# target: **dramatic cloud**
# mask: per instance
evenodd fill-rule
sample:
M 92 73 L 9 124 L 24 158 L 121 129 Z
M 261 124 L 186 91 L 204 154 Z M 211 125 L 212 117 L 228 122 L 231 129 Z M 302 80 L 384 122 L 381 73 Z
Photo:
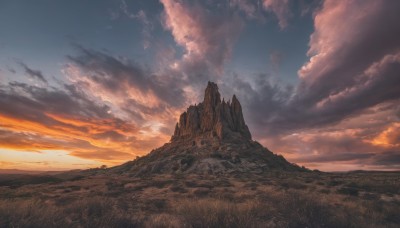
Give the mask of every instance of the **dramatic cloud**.
M 398 122 L 390 125 L 371 141 L 372 144 L 387 147 L 399 147 L 400 149 L 400 122 Z
M 375 155 L 373 164 L 379 167 L 387 167 L 396 170 L 400 169 L 400 150 L 396 150 L 398 151 L 387 151 L 383 153 L 378 153 L 380 154 Z
M 159 120 L 166 121 L 172 117 L 175 118 L 177 108 L 181 108 L 185 106 L 185 95 L 183 90 L 184 86 L 181 82 L 172 76 L 164 75 L 156 75 L 136 64 L 125 59 L 119 59 L 105 53 L 79 47 L 78 48 L 80 55 L 67 57 L 71 63 L 65 68 L 64 72 L 72 83 L 90 96 L 108 104 L 115 110 L 111 110 L 116 114 L 123 112 L 128 115 L 128 117 L 138 121 L 150 120 L 155 121 Z
M 141 136 L 141 129 L 133 123 L 125 121 L 110 114 L 110 108 L 105 105 L 96 104 L 75 87 L 71 85 L 65 85 L 65 90 L 55 89 L 51 90 L 15 82 L 2 87 L 0 91 L 0 105 L 2 109 L 0 116 L 0 147 L 4 148 L 28 151 L 55 150 L 67 150 L 72 155 L 84 158 L 89 158 L 108 163 L 116 164 L 125 160 L 133 159 L 135 155 L 140 155 L 151 149 L 153 144 L 157 144 L 162 139 L 158 136 Z
M 51 61 L 40 51 L 34 55 L 39 63 L 50 67 L 37 70 L 28 66 L 29 58 L 16 62 L 25 71 L 21 74 L 6 58 L 2 58 L 0 92 L 0 153 L 14 153 L 49 156 L 55 151 L 63 158 L 77 158 L 96 162 L 91 164 L 117 164 L 143 154 L 168 141 L 180 113 L 189 105 L 200 101 L 207 79 L 218 83 L 223 96 L 230 97 L 235 93 L 242 104 L 245 117 L 254 137 L 276 153 L 282 154 L 291 161 L 312 168 L 328 170 L 375 169 L 400 169 L 400 76 L 400 2 L 379 0 L 304 0 L 300 1 L 280 0 L 252 0 L 206 1 L 164 0 L 135 4 L 122 0 L 106 6 L 105 13 L 111 9 L 111 19 L 105 15 L 106 20 L 97 20 L 93 27 L 96 37 L 89 40 L 82 38 L 82 46 L 74 45 L 75 50 L 68 52 L 68 57 Z M 301 49 L 296 45 L 295 51 L 307 50 L 307 44 L 296 32 L 310 34 L 308 50 L 302 57 L 294 57 L 291 47 L 284 49 L 280 39 L 296 43 L 304 42 Z M 292 70 L 294 84 L 285 84 L 277 74 L 287 74 Z M 128 43 L 119 44 L 111 30 L 119 36 L 121 31 L 126 32 Z M 300 30 L 290 28 L 290 22 L 295 21 Z M 79 34 L 93 33 L 85 27 Z M 7 159 L 10 167 L 20 163 Z M 133 38 L 132 31 L 140 35 Z M 275 29 L 274 22 L 282 29 Z M 67 164 L 76 164 L 76 159 Z M 286 81 L 291 75 L 284 75 Z M 260 61 L 266 66 L 258 66 Z
M 40 70 L 36 70 L 32 69 L 25 64 L 24 62 L 20 61 L 18 61 L 18 64 L 24 69 L 26 74 L 33 79 L 37 79 L 42 82 L 47 83 L 47 81 Z M 10 70 L 10 71 L 15 73 L 15 70 Z
M 368 165 L 378 164 L 379 152 L 387 151 L 384 145 L 390 144 L 391 151 L 398 151 L 397 123 L 400 121 L 397 109 L 400 97 L 400 31 L 398 11 L 400 7 L 399 2 L 371 1 L 334 1 L 326 0 L 320 10 L 315 13 L 315 30 L 311 36 L 309 54 L 311 59 L 299 70 L 300 84 L 295 87 L 287 87 L 267 76 L 262 76 L 252 80 L 236 78 L 236 82 L 229 85 L 243 98 L 249 122 L 256 136 L 261 139 L 267 137 L 265 145 L 281 145 L 271 147 L 275 150 L 288 155 L 296 153 L 296 156 L 303 156 L 299 161 L 330 161 L 353 160 L 349 157 L 358 158 L 359 164 L 363 164 L 362 159 L 370 158 Z M 358 121 L 369 115 L 367 127 Z M 343 123 L 347 120 L 357 124 L 350 128 Z M 378 125 L 373 124 L 377 118 L 383 118 Z M 339 144 L 348 141 L 346 145 Z M 381 128 L 388 125 L 386 130 Z
M 340 120 L 351 114 L 383 102 L 400 98 L 398 70 L 400 66 L 399 58 L 400 50 L 400 26 L 395 21 L 399 20 L 400 16 L 396 13 L 400 6 L 399 2 L 393 2 L 386 4 L 382 1 L 363 1 L 362 5 L 354 1 L 345 1 L 340 4 L 334 1 L 325 1 L 323 9 L 315 15 L 315 31 L 311 37 L 309 54 L 313 56 L 310 61 L 298 72 L 302 80 L 297 92 L 297 99 L 294 104 L 312 109 L 314 114 L 321 117 L 320 123 L 327 123 Z
M 398 75 L 400 64 L 399 56 L 400 52 L 400 26 L 395 21 L 400 18 L 396 12 L 400 7 L 399 3 L 384 4 L 380 1 L 363 1 L 363 4 L 358 4 L 354 1 L 344 1 L 340 3 L 329 1 L 325 1 L 323 8 L 315 14 L 315 31 L 311 36 L 309 55 L 313 55 L 308 63 L 303 66 L 299 72 L 300 83 L 294 91 L 283 90 L 272 86 L 268 80 L 261 86 L 253 87 L 255 96 L 250 103 L 264 103 L 267 110 L 263 110 L 264 118 L 256 118 L 274 130 L 287 130 L 320 126 L 337 122 L 345 118 L 360 112 L 365 109 L 384 102 L 400 99 L 400 79 Z M 384 29 L 378 25 L 385 24 Z M 272 94 L 268 96 L 264 94 Z
M 182 70 L 188 74 L 192 74 L 202 68 L 208 68 L 210 72 L 205 71 L 200 73 L 206 73 L 212 75 L 202 75 L 203 81 L 209 77 L 215 75 L 221 75 L 223 72 L 223 67 L 225 63 L 230 57 L 232 53 L 233 44 L 240 32 L 243 25 L 242 20 L 235 14 L 223 9 L 213 9 L 218 11 L 214 12 L 200 5 L 200 1 L 196 1 L 191 4 L 187 1 L 161 0 L 165 10 L 165 28 L 170 30 L 176 42 L 186 50 L 182 58 L 182 62 L 176 62 L 171 66 Z
M 362 115 L 357 115 L 346 119 L 337 124 L 335 124 L 321 128 L 317 128 L 293 131 L 289 133 L 274 135 L 262 139 L 263 144 L 270 146 L 273 151 L 284 154 L 291 161 L 306 165 L 307 167 L 328 170 L 347 170 L 363 168 L 364 169 L 392 169 L 399 168 L 399 164 L 394 161 L 390 166 L 382 165 L 379 159 L 389 151 L 398 151 L 400 147 L 395 143 L 398 133 L 396 121 L 400 120 L 394 116 L 393 106 L 398 106 L 389 103 L 384 104 L 365 110 Z M 345 168 L 340 166 L 346 164 Z
M 371 72 L 367 72 L 368 68 L 377 67 L 390 67 L 389 64 L 396 64 L 397 60 L 389 56 L 396 56 L 399 52 L 400 44 L 398 41 L 400 37 L 400 27 L 397 22 L 400 16 L 396 13 L 400 6 L 399 2 L 393 2 L 387 3 L 383 1 L 362 1 L 362 3 L 357 1 L 344 1 L 339 4 L 335 1 L 327 1 L 324 4 L 322 10 L 317 13 L 315 17 L 315 32 L 311 35 L 310 48 L 308 54 L 312 56 L 310 60 L 298 73 L 303 80 L 299 92 L 304 93 L 303 98 L 304 102 L 311 103 L 315 103 L 322 98 L 339 93 L 369 79 Z M 386 66 L 377 66 L 380 62 Z M 386 69 L 379 69 L 382 71 Z

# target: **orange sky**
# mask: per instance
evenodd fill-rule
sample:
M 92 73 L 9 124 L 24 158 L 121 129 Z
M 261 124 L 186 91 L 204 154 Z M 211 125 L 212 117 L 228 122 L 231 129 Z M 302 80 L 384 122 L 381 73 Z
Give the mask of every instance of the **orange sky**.
M 0 27 L 2 31 L 0 39 L 0 169 L 61 170 L 117 165 L 143 155 L 169 141 L 179 116 L 188 106 L 202 101 L 205 87 L 209 80 L 217 83 L 222 96 L 227 98 L 235 93 L 242 105 L 244 117 L 253 137 L 273 152 L 284 155 L 288 160 L 313 169 L 336 171 L 360 169 L 387 170 L 400 169 L 400 13 L 400 1 L 378 1 L 374 0 L 352 1 L 323 0 L 319 1 L 270 0 L 228 1 L 177 1 L 173 0 L 119 1 L 98 0 L 95 4 L 84 1 L 71 1 L 46 3 L 10 1 L 0 7 Z
M 117 165 L 145 154 L 169 140 L 171 128 L 166 132 L 161 131 L 162 123 L 155 122 L 139 128 L 133 123 L 111 118 L 88 118 L 43 112 L 46 120 L 42 122 L 0 114 L 0 130 L 9 133 L 0 139 L 0 164 L 3 169 L 55 170 L 78 169 L 96 167 L 104 164 L 110 166 Z M 350 138 L 358 140 L 357 147 L 365 150 L 376 151 L 399 150 L 400 122 L 394 122 L 381 130 L 370 135 L 360 137 L 365 129 L 348 127 L 344 130 L 327 129 L 323 132 L 316 130 L 303 131 L 278 138 L 258 138 L 262 143 L 276 153 L 283 154 L 288 160 L 313 169 L 319 169 L 329 171 L 363 169 L 383 169 L 368 163 L 363 166 L 359 164 L 355 164 L 351 157 L 345 158 L 340 162 L 327 162 L 315 160 L 313 156 L 322 153 L 334 152 L 341 149 L 340 143 Z M 328 140 L 338 143 L 338 148 L 332 148 L 332 143 L 321 145 L 320 140 Z M 349 126 L 360 118 L 354 118 L 340 123 Z M 311 155 L 303 156 L 301 150 L 313 150 Z M 355 145 L 346 145 L 353 148 Z

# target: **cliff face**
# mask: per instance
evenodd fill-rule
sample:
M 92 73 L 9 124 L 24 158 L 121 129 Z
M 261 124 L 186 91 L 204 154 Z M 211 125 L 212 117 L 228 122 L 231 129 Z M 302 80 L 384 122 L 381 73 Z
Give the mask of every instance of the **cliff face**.
M 192 139 L 200 137 L 205 138 L 217 138 L 220 140 L 227 140 L 242 139 L 251 140 L 251 134 L 244 120 L 240 103 L 234 94 L 231 102 L 229 101 L 222 100 L 216 84 L 209 81 L 206 89 L 203 102 L 195 106 L 191 106 L 180 116 L 179 121 L 176 125 L 174 134 L 171 140 L 175 141 L 188 139 Z

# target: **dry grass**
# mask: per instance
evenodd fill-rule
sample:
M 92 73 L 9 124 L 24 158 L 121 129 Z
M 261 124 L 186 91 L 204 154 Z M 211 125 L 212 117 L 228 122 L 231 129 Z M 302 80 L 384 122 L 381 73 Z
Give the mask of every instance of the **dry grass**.
M 66 206 L 55 206 L 42 201 L 33 200 L 3 201 L 0 202 L 0 227 L 36 227 L 40 228 L 45 227 L 135 227 L 138 225 L 133 217 L 125 212 L 114 208 L 111 200 L 104 198 L 93 198 L 89 199 L 76 201 Z
M 341 175 L 335 174 L 317 174 L 313 173 L 298 175 L 274 173 L 270 175 L 249 178 L 243 177 L 190 176 L 186 178 L 170 176 L 163 176 L 141 179 L 134 179 L 127 177 L 111 177 L 106 176 L 89 179 L 82 179 L 54 184 L 26 185 L 16 188 L 0 187 L 0 227 L 168 227 L 339 227 L 400 227 L 400 200 L 398 189 L 387 191 L 382 190 L 398 186 L 398 175 L 372 174 Z
M 263 223 L 260 217 L 260 213 L 264 210 L 261 205 L 253 201 L 252 202 L 240 203 L 236 204 L 228 201 L 212 199 L 204 199 L 190 200 L 188 199 L 176 202 L 173 207 L 176 216 L 180 217 L 184 224 L 190 227 L 261 227 Z

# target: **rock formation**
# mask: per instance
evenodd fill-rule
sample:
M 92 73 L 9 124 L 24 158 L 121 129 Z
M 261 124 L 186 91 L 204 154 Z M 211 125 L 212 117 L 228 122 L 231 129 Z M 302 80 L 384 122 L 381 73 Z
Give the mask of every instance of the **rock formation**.
M 244 120 L 241 104 L 234 94 L 232 101 L 222 100 L 216 83 L 208 82 L 203 101 L 197 105 L 191 106 L 180 117 L 170 142 L 142 157 L 111 169 L 114 172 L 136 176 L 159 174 L 188 174 L 192 173 L 199 174 L 222 174 L 239 173 L 243 174 L 268 172 L 272 170 L 299 171 L 306 170 L 288 162 L 281 156 L 274 154 L 257 142 L 252 140 L 251 134 Z
M 214 83 L 208 81 L 208 85 L 205 91 L 204 101 L 195 106 L 191 106 L 180 116 L 179 121 L 176 125 L 174 134 L 171 141 L 188 140 L 200 137 L 210 138 L 217 137 L 221 140 L 232 140 L 241 138 L 251 140 L 251 135 L 243 117 L 241 105 L 235 95 L 233 95 L 232 102 L 223 100 L 221 101 L 220 95 L 218 90 L 218 86 Z

